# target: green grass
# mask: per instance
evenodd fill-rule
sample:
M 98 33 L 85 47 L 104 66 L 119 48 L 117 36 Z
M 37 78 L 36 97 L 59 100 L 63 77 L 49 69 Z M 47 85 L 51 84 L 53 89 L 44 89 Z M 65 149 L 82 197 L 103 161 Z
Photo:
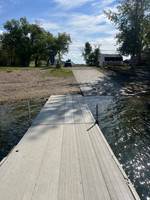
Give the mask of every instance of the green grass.
M 93 67 L 93 69 L 102 70 L 104 68 L 102 67 Z
M 43 77 L 66 77 L 73 76 L 73 72 L 71 70 L 63 68 L 59 69 L 58 69 L 55 67 L 51 68 L 50 67 L 49 71 L 44 74 L 43 73 Z
M 0 70 L 0 71 L 4 71 L 11 72 L 15 70 L 28 70 L 41 69 L 47 69 L 49 68 L 45 66 L 43 67 L 2 67 L 1 65 Z
M 88 65 L 82 64 L 74 64 L 73 67 L 90 67 Z
M 136 66 L 135 69 L 138 70 L 145 70 L 150 71 L 150 66 Z
M 127 70 L 131 69 L 131 66 L 119 66 L 107 65 L 109 66 L 105 66 L 104 69 L 113 69 L 111 70 L 116 69 L 123 70 Z
M 125 70 L 130 70 L 131 68 L 131 66 L 105 66 L 104 69 L 111 69 L 114 70 L 112 69 Z M 135 70 L 146 70 L 150 71 L 150 66 L 135 66 Z

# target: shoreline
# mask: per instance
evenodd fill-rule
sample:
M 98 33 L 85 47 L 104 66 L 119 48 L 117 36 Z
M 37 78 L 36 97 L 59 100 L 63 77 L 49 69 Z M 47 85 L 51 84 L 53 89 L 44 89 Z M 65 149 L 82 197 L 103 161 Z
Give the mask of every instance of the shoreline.
M 82 94 L 78 85 L 77 81 L 74 76 L 66 77 L 65 78 L 61 77 L 43 77 L 43 74 L 49 70 L 47 69 L 36 69 L 34 70 L 15 70 L 11 72 L 3 71 L 0 72 L 0 105 L 15 103 L 22 101 L 33 101 L 36 99 L 48 99 L 50 95 L 62 95 L 69 94 L 73 95 L 78 94 Z M 127 95 L 124 96 L 145 96 L 150 95 L 150 71 L 147 76 L 140 76 L 140 74 L 136 75 L 130 74 L 125 75 L 120 73 L 120 71 L 100 69 L 100 70 L 105 76 L 110 78 L 114 81 L 121 85 L 125 88 Z M 87 69 L 91 69 L 90 67 Z M 83 69 L 86 70 L 86 68 Z
M 145 96 L 150 95 L 150 71 L 138 71 L 133 73 L 132 71 L 120 70 L 108 70 L 102 69 L 102 71 L 103 73 L 114 81 L 121 85 L 121 86 L 125 88 L 125 92 L 130 96 Z

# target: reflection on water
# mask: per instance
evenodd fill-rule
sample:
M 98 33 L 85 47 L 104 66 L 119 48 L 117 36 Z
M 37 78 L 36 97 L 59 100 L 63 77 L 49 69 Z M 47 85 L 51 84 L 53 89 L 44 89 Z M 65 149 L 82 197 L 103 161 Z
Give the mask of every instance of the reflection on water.
M 150 97 L 132 97 L 124 98 L 110 97 L 93 97 L 86 97 L 86 101 L 95 117 L 95 108 L 97 103 L 99 106 L 99 119 L 100 127 L 107 140 L 116 156 L 130 179 L 134 185 L 138 193 L 143 200 L 147 199 L 150 195 Z
M 28 106 L 27 102 L 21 102 L 19 103 L 3 105 L 0 105 L 0 160 L 2 160 L 20 140 L 23 136 L 29 127 L 28 114 Z M 32 121 L 33 121 L 45 103 L 45 100 L 37 100 L 33 102 L 30 102 L 31 110 L 31 115 Z
M 134 185 L 142 200 L 146 200 L 146 197 L 150 197 L 150 102 L 149 97 L 125 97 L 127 98 L 119 97 L 114 97 L 101 96 L 97 97 L 86 97 L 86 101 L 95 117 L 95 108 L 97 103 L 99 106 L 99 115 L 100 127 L 116 156 Z M 28 113 L 27 102 L 21 102 L 16 104 L 4 105 L 0 105 L 0 160 L 7 155 L 12 148 L 17 144 L 27 130 L 28 128 Z M 32 121 L 36 117 L 40 110 L 44 106 L 45 100 L 37 101 L 31 102 L 31 113 Z

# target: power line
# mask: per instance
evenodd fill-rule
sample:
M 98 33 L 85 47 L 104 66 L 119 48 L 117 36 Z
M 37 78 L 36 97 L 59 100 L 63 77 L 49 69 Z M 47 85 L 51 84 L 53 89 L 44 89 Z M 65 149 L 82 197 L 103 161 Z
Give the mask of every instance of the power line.
M 100 48 L 100 51 L 112 51 L 116 52 L 118 50 L 101 50 Z
M 115 51 L 119 52 L 116 50 L 104 50 L 100 49 L 100 51 L 112 51 L 117 52 Z M 70 49 L 70 51 L 82 51 L 79 49 L 80 50 L 74 49 Z

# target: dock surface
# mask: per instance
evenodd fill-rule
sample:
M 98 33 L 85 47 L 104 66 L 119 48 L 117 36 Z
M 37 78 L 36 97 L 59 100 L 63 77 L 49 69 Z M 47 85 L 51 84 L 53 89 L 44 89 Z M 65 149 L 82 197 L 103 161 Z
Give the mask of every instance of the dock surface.
M 58 95 L 56 96 L 51 96 L 37 117 L 32 125 L 19 143 L 0 166 L 0 199 L 5 200 L 128 200 L 139 199 L 138 195 L 115 157 L 103 135 L 96 123 L 91 113 L 82 96 L 78 95 Z

